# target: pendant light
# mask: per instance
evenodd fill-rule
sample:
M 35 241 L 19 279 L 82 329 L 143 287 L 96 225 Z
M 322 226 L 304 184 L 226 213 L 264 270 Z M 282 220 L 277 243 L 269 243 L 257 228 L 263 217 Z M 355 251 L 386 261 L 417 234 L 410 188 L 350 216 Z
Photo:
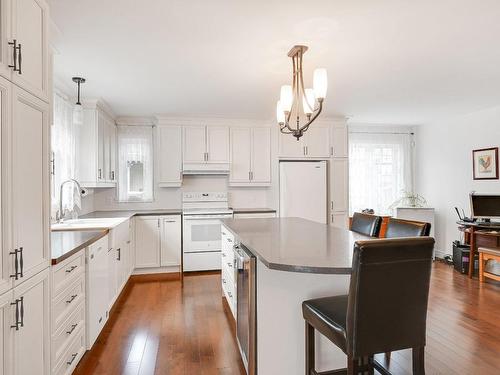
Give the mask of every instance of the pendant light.
M 71 80 L 77 84 L 77 101 L 73 109 L 73 123 L 76 125 L 82 125 L 83 123 L 83 109 L 82 105 L 80 101 L 80 85 L 86 82 L 87 81 L 83 78 L 79 77 L 73 77 Z
M 308 50 L 308 46 L 296 45 L 289 51 L 288 56 L 292 59 L 293 71 L 292 85 L 285 85 L 281 87 L 280 94 L 280 99 L 277 104 L 276 111 L 277 120 L 281 132 L 285 134 L 292 134 L 298 141 L 305 131 L 307 131 L 312 122 L 316 120 L 323 108 L 323 102 L 326 96 L 327 90 L 327 73 L 325 68 L 319 68 L 314 71 L 313 78 L 313 89 L 304 87 L 303 72 L 303 54 Z M 300 124 L 305 119 L 305 123 Z

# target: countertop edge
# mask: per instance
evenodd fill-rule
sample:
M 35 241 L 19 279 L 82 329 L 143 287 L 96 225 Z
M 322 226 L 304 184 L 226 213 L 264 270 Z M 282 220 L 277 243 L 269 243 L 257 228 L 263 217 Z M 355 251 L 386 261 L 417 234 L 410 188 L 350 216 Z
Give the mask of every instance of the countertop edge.
M 231 208 L 233 209 L 233 213 L 238 214 L 242 214 L 249 213 L 247 214 L 258 213 L 276 213 L 277 211 L 276 209 L 268 208 L 254 208 L 256 209 L 250 208 Z
M 51 265 L 53 266 L 58 264 L 72 256 L 76 254 L 76 253 L 94 243 L 107 235 L 108 235 L 109 231 L 108 229 L 102 229 L 99 234 L 78 245 L 78 246 L 71 250 L 56 258 L 52 258 L 51 261 Z

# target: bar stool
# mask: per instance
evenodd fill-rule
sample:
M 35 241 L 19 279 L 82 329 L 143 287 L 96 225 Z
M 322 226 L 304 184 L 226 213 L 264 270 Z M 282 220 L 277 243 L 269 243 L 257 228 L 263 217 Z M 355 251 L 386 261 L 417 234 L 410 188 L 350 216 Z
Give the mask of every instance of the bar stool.
M 389 373 L 373 359 L 374 354 L 412 348 L 413 366 L 413 374 L 425 374 L 424 363 L 424 350 L 426 334 L 426 318 L 434 239 L 429 237 L 416 237 L 412 238 L 382 239 L 355 242 L 354 249 L 349 295 L 320 298 L 304 301 L 302 305 L 303 316 L 305 320 L 305 340 L 306 350 L 305 375 L 334 374 L 346 373 L 350 375 L 364 373 L 373 374 L 374 368 L 383 374 Z M 315 330 L 319 331 L 346 354 L 348 358 L 348 369 L 318 373 L 315 369 Z
M 386 231 L 385 238 L 412 237 L 429 236 L 431 227 L 431 223 L 417 221 L 400 219 L 394 218 L 390 218 L 388 222 Z
M 382 218 L 379 216 L 369 214 L 365 214 L 357 212 L 356 211 L 353 215 L 350 230 L 359 233 L 364 234 L 368 236 L 374 237 L 378 237 L 379 235 L 382 222 Z

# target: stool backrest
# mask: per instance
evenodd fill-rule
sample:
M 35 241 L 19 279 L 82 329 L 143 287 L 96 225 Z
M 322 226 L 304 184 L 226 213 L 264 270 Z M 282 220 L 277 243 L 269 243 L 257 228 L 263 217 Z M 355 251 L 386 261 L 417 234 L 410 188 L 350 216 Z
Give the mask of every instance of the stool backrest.
M 434 239 L 429 237 L 412 237 L 414 238 L 382 239 L 355 242 L 347 312 L 347 353 L 357 357 L 377 353 L 387 352 L 425 345 L 426 319 Z
M 408 220 L 394 218 L 390 218 L 388 222 L 385 237 L 387 238 L 408 237 L 429 236 L 431 227 L 430 223 Z
M 382 218 L 379 216 L 369 214 L 365 214 L 357 212 L 353 214 L 350 230 L 359 233 L 367 235 L 373 237 L 378 237 L 379 235 L 382 222 Z

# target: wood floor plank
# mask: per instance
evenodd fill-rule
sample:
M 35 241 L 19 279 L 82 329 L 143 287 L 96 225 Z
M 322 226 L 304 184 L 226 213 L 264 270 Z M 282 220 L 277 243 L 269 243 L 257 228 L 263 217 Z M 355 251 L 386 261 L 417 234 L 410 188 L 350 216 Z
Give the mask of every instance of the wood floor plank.
M 117 303 L 113 313 L 91 351 L 87 352 L 75 371 L 75 375 L 153 374 L 158 375 L 245 375 L 239 354 L 230 315 L 224 307 L 221 297 L 220 274 L 197 274 L 184 277 L 184 286 L 177 280 L 143 280 L 131 283 L 129 290 Z M 451 267 L 437 262 L 433 267 L 428 314 L 426 357 L 426 374 L 494 375 L 500 372 L 500 283 L 491 281 L 484 284 L 456 272 Z M 404 350 L 392 353 L 390 362 L 386 363 L 384 355 L 376 355 L 377 360 L 389 369 L 395 375 L 411 375 L 411 350 Z

